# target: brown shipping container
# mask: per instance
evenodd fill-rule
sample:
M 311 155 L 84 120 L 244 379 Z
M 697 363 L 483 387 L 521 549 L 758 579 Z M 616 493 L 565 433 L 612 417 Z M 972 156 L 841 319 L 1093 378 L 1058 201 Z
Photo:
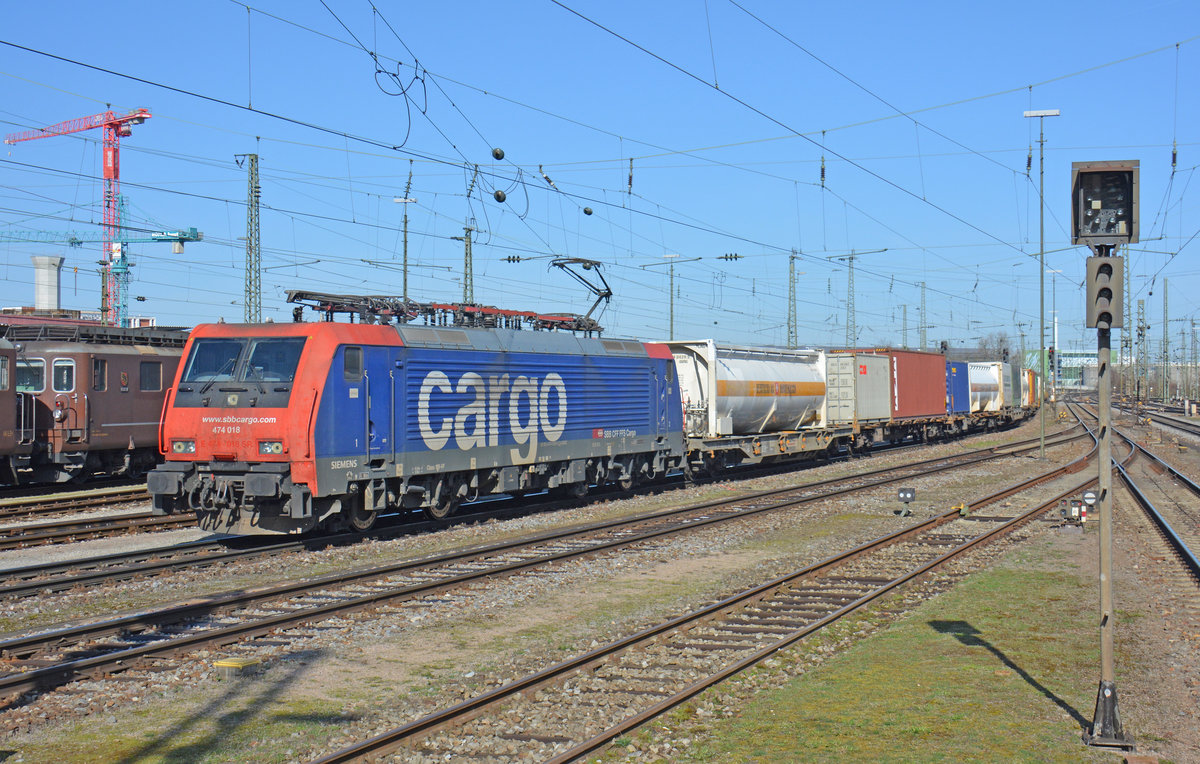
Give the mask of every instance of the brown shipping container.
M 937 417 L 945 415 L 947 406 L 946 367 L 946 358 L 943 354 L 914 351 L 890 350 L 891 406 L 893 419 Z

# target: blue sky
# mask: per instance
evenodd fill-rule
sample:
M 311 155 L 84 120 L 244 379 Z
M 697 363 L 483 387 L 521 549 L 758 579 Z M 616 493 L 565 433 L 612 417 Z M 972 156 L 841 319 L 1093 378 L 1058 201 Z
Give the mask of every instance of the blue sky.
M 599 259 L 616 295 L 600 318 L 611 336 L 668 337 L 668 255 L 676 255 L 675 336 L 752 344 L 786 343 L 789 255 L 797 249 L 799 343 L 842 346 L 848 320 L 846 252 L 854 251 L 857 343 L 899 345 L 906 311 L 909 346 L 917 345 L 923 281 L 928 339 L 969 346 L 996 330 L 1035 347 L 1038 322 L 1037 121 L 1021 116 L 1026 109 L 1060 109 L 1063 116 L 1045 120 L 1046 263 L 1046 314 L 1060 316 L 1058 347 L 1094 348 L 1094 332 L 1084 332 L 1081 283 L 1086 249 L 1069 247 L 1069 179 L 1073 160 L 1140 159 L 1142 240 L 1130 253 L 1135 302 L 1144 298 L 1152 343 L 1161 341 L 1163 282 L 1169 280 L 1171 346 L 1178 349 L 1200 302 L 1200 183 L 1192 183 L 1200 157 L 1200 7 L 1186 0 L 1126 4 L 1010 3 L 1002 7 L 960 2 L 821 4 L 704 0 L 653 3 L 571 0 L 518 3 L 218 2 L 118 3 L 107 13 L 91 2 L 9 7 L 0 37 L 0 134 L 104 111 L 146 107 L 155 115 L 122 141 L 121 168 L 131 227 L 156 230 L 195 226 L 207 239 L 174 256 L 166 245 L 133 244 L 132 312 L 156 315 L 164 325 L 242 319 L 246 178 L 234 155 L 261 155 L 264 316 L 290 320 L 285 289 L 399 295 L 402 197 L 412 170 L 409 216 L 410 297 L 434 302 L 462 299 L 463 224 L 473 219 L 475 301 L 507 308 L 583 313 L 593 301 L 583 288 L 548 264 L 552 255 Z M 99 130 L 5 146 L 0 159 L 0 231 L 99 231 L 102 193 Z M 98 247 L 0 242 L 0 303 L 32 304 L 31 254 L 63 254 L 63 307 L 94 309 L 99 305 Z

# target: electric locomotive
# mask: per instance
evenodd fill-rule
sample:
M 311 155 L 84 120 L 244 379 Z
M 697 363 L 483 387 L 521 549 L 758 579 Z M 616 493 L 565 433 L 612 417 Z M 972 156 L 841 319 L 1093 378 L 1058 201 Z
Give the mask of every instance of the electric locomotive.
M 495 493 L 519 494 L 549 489 L 582 496 L 590 486 L 612 482 L 626 488 L 678 466 L 683 459 L 682 407 L 670 351 L 663 345 L 514 328 L 526 314 L 496 311 L 474 316 L 491 327 L 368 323 L 204 324 L 192 331 L 175 384 L 168 394 L 159 438 L 165 461 L 147 479 L 156 514 L 196 511 L 201 529 L 239 534 L 302 533 L 319 527 L 367 530 L 381 514 L 421 509 L 437 520 L 449 516 L 462 502 Z M 544 326 L 555 317 L 534 317 L 534 326 Z

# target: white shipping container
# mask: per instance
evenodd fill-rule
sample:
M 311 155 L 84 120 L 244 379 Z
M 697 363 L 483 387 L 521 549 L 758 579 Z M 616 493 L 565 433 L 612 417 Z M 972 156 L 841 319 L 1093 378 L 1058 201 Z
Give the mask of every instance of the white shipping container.
M 671 349 L 679 382 L 685 417 L 685 434 L 691 437 L 713 437 L 790 431 L 810 426 L 822 426 L 826 387 L 824 353 L 818 350 L 795 350 L 719 345 L 714 340 L 664 342 Z
M 968 363 L 968 369 L 971 399 L 971 412 L 998 412 L 1014 400 L 1012 377 L 1009 364 L 1000 362 Z
M 889 357 L 885 355 L 848 354 L 828 354 L 826 365 L 826 420 L 830 426 L 849 424 L 888 421 L 891 417 L 890 380 L 890 368 Z

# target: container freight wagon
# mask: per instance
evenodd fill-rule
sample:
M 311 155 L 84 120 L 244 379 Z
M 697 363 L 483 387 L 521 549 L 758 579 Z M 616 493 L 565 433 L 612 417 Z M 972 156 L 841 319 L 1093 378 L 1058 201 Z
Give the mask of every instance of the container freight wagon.
M 667 342 L 678 376 L 684 415 L 684 426 L 693 470 L 711 472 L 738 464 L 749 463 L 829 449 L 838 429 L 826 427 L 825 414 L 826 390 L 826 357 L 822 351 L 748 347 L 722 344 L 709 340 Z
M 161 438 L 167 461 L 148 480 L 156 514 L 196 511 L 202 529 L 240 533 L 302 533 L 318 526 L 369 529 L 379 514 L 420 509 L 440 520 L 465 500 L 488 494 L 558 489 L 581 496 L 591 484 L 615 483 L 624 487 L 665 473 L 683 462 L 682 408 L 669 351 L 662 345 L 535 331 L 320 322 L 314 323 L 197 326 L 193 333 L 163 421 Z
M 946 400 L 946 413 L 950 416 L 968 415 L 971 411 L 971 391 L 968 368 L 968 363 L 960 361 L 947 361 L 945 365 L 947 395 Z

